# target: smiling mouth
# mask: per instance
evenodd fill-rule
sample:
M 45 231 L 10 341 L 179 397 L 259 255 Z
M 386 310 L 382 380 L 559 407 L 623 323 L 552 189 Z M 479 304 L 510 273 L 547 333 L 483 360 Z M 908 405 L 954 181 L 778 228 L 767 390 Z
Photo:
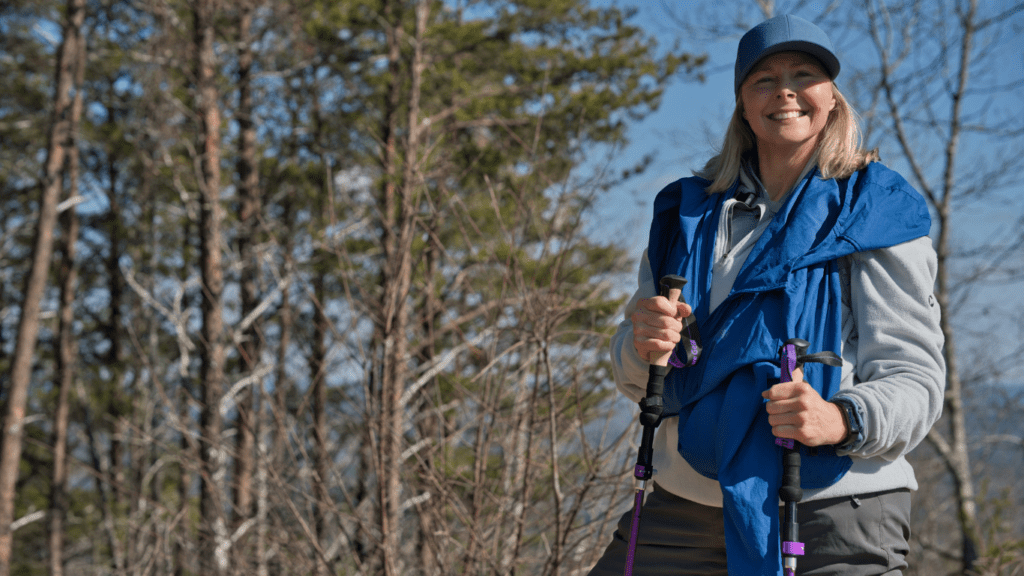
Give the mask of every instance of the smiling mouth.
M 773 120 L 782 120 L 801 117 L 806 115 L 807 113 L 803 111 L 787 111 L 785 112 L 781 112 L 769 115 L 768 117 Z

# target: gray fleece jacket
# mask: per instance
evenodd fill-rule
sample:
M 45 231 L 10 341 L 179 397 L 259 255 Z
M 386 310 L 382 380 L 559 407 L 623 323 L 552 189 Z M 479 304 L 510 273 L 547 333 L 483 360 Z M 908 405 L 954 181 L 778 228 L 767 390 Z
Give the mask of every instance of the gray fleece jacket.
M 864 433 L 861 440 L 838 454 L 851 456 L 853 467 L 838 483 L 820 490 L 804 490 L 804 500 L 849 496 L 901 488 L 917 489 L 914 471 L 904 456 L 921 442 L 942 411 L 945 381 L 945 369 L 939 307 L 933 294 L 937 260 L 930 239 L 926 237 L 888 248 L 854 254 L 839 261 L 843 277 L 842 350 L 838 351 L 843 358 L 841 396 L 851 399 L 860 413 Z M 744 173 L 741 189 L 755 192 L 757 198 L 750 210 L 734 199 L 728 200 L 719 225 L 711 290 L 712 309 L 725 299 L 745 258 L 783 201 L 771 202 L 756 181 Z M 707 506 L 723 506 L 719 483 L 696 472 L 677 452 L 678 418 L 670 417 L 663 421 L 655 435 L 653 480 L 669 492 Z M 626 307 L 624 319 L 611 341 L 615 381 L 622 394 L 637 402 L 645 395 L 649 364 L 641 359 L 633 345 L 631 316 L 639 299 L 656 295 L 657 291 L 646 251 L 639 266 L 638 289 Z

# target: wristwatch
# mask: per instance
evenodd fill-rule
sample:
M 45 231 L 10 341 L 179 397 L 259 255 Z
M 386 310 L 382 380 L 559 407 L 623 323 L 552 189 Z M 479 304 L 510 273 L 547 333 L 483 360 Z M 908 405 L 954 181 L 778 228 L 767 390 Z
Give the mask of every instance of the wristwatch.
M 839 397 L 831 400 L 831 402 L 838 406 L 843 416 L 847 431 L 847 435 L 843 440 L 836 444 L 836 448 L 840 450 L 852 450 L 860 445 L 864 441 L 863 420 L 859 404 L 855 401 L 847 397 Z

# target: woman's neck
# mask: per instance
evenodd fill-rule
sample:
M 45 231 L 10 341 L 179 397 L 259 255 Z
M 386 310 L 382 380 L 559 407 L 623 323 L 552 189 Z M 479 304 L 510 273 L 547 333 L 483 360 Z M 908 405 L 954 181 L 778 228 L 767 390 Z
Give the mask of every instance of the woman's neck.
M 785 154 L 775 153 L 767 146 L 758 146 L 759 177 L 761 182 L 772 201 L 777 201 L 785 195 L 794 186 L 813 156 L 814 150 L 806 152 L 801 151 L 795 154 L 790 152 Z

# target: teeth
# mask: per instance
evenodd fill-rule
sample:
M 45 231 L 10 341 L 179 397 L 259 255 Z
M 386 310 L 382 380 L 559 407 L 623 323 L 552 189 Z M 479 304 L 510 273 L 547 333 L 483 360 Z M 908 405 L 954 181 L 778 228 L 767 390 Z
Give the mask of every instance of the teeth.
M 790 111 L 788 112 L 784 112 L 778 113 L 771 115 L 771 119 L 780 120 L 799 117 L 803 115 L 803 112 L 799 111 Z

